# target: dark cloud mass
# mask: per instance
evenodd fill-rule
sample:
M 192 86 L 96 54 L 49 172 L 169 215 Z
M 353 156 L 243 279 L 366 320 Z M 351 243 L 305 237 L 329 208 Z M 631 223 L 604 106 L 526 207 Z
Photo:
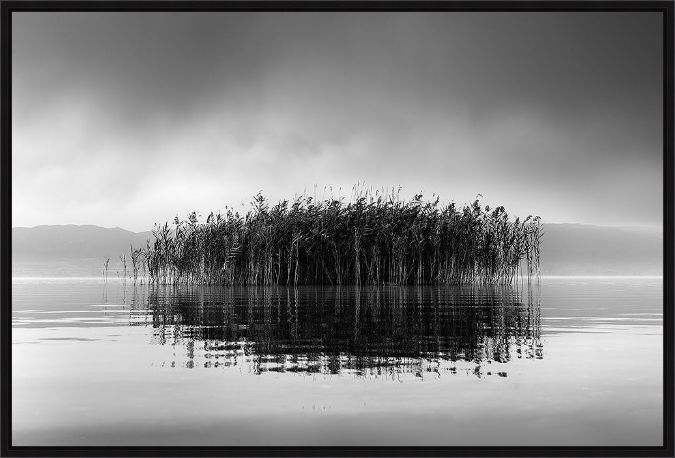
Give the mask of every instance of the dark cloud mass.
M 15 13 L 13 17 L 13 225 L 88 223 L 142 230 L 161 220 L 196 209 L 205 212 L 248 201 L 260 189 L 275 200 L 306 190 L 323 195 L 325 186 L 342 187 L 346 196 L 358 180 L 377 187 L 401 185 L 410 194 L 423 190 L 463 204 L 481 193 L 487 203 L 500 203 L 519 214 L 538 213 L 547 221 L 607 224 L 658 225 L 662 220 L 662 25 L 660 14 L 653 13 Z

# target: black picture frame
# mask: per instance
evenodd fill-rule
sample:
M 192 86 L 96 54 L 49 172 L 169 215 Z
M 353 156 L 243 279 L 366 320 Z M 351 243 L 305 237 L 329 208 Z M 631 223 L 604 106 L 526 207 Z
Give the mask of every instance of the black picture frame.
M 674 347 L 673 274 L 674 237 L 673 216 L 674 211 L 673 84 L 674 3 L 670 1 L 410 1 L 288 1 L 284 0 L 218 1 L 19 1 L 1 1 L 1 76 L 2 126 L 0 166 L 1 211 L 0 280 L 1 291 L 0 325 L 2 370 L 0 454 L 4 456 L 283 456 L 567 456 L 673 456 L 675 434 L 673 392 Z M 26 11 L 60 12 L 69 11 L 115 11 L 138 12 L 179 11 L 347 11 L 367 12 L 388 11 L 526 12 L 657 12 L 663 14 L 663 148 L 663 242 L 664 308 L 663 389 L 663 430 L 664 444 L 658 447 L 400 447 L 106 447 L 16 447 L 11 442 L 12 383 L 11 318 L 11 243 L 12 187 L 11 88 L 12 13 Z

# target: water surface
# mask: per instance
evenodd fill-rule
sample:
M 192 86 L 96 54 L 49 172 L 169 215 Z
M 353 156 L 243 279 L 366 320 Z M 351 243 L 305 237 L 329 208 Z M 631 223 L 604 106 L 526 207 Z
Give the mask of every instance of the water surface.
M 476 445 L 654 446 L 662 443 L 662 278 L 543 278 L 540 287 L 355 287 L 245 288 L 152 286 L 100 279 L 13 279 L 12 439 L 14 445 Z

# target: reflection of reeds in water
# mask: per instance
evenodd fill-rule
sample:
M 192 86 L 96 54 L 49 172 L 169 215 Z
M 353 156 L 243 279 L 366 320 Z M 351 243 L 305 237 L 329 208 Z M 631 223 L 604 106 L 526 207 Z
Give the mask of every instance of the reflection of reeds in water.
M 229 209 L 225 214 L 209 215 L 203 224 L 194 212 L 183 222 L 176 217 L 174 223 L 155 227 L 153 240 L 143 252 L 150 279 L 153 283 L 247 285 L 314 285 L 457 284 L 472 283 L 509 284 L 521 273 L 534 276 L 539 270 L 539 248 L 542 232 L 539 218 L 511 219 L 503 207 L 482 207 L 478 200 L 461 208 L 454 205 L 440 206 L 438 197 L 432 202 L 424 201 L 421 194 L 408 202 L 400 201 L 398 192 L 382 193 L 355 188 L 352 201 L 346 204 L 340 199 L 317 200 L 303 195 L 292 202 L 284 201 L 270 207 L 261 195 L 256 196 L 252 210 L 244 215 Z
M 539 308 L 536 298 L 529 292 L 525 303 L 521 302 L 521 292 L 508 287 L 345 287 L 327 288 L 305 287 L 297 288 L 275 287 L 181 287 L 159 286 L 150 289 L 145 324 L 154 326 L 156 343 L 186 344 L 188 352 L 186 366 L 191 367 L 196 363 L 205 367 L 246 366 L 252 372 L 293 372 L 331 374 L 352 373 L 361 375 L 411 373 L 421 376 L 426 373 L 451 373 L 463 370 L 479 375 L 491 373 L 490 364 L 507 362 L 514 358 L 542 359 Z

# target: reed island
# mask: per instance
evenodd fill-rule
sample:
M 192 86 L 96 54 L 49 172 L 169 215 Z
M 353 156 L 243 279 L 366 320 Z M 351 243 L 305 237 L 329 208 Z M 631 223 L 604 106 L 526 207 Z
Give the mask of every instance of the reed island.
M 473 203 L 459 207 L 453 202 L 441 206 L 439 196 L 426 201 L 420 193 L 409 200 L 400 199 L 400 189 L 389 192 L 357 191 L 348 202 L 341 198 L 318 199 L 305 195 L 271 205 L 261 193 L 255 196 L 245 215 L 227 206 L 224 213 L 210 214 L 201 222 L 194 211 L 185 219 L 175 218 L 174 222 L 155 225 L 152 238 L 144 249 L 132 249 L 131 256 L 135 279 L 142 268 L 151 283 L 174 284 L 265 285 L 373 285 L 509 284 L 522 277 L 531 278 L 539 273 L 540 245 L 543 233 L 541 221 L 537 216 L 511 218 L 504 207 L 482 206 L 478 197 Z

